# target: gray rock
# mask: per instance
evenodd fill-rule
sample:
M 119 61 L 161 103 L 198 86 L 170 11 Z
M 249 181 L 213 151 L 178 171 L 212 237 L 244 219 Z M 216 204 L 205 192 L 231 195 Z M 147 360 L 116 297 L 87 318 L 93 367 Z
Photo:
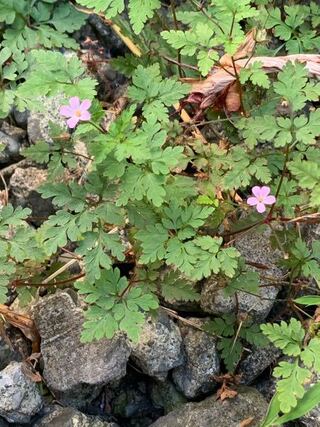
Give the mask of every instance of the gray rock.
M 82 309 L 77 306 L 69 292 L 63 291 L 44 298 L 35 306 L 34 317 L 41 339 L 41 348 L 44 364 L 44 370 L 43 374 L 47 385 L 57 398 L 65 404 L 81 408 L 89 401 L 93 400 L 104 385 L 120 379 L 126 374 L 126 364 L 130 354 L 129 346 L 123 336 L 117 336 L 110 340 L 105 339 L 88 343 L 81 343 L 80 338 L 84 316 Z
M 32 212 L 32 216 L 39 218 L 47 218 L 49 215 L 54 213 L 54 208 L 50 199 L 43 199 L 37 191 L 38 187 L 46 182 L 48 174 L 46 170 L 31 166 L 24 168 L 17 167 L 12 175 L 10 179 L 9 185 L 12 204 L 16 207 L 18 206 L 31 208 Z
M 212 396 L 198 403 L 189 403 L 163 417 L 160 418 L 149 427 L 238 427 L 241 422 L 249 418 L 253 418 L 250 427 L 259 427 L 263 418 L 267 411 L 268 406 L 266 402 L 259 392 L 253 388 L 245 387 L 241 387 L 238 391 L 238 395 L 232 399 L 228 399 L 222 402 L 214 396 Z
M 162 408 L 165 415 L 172 411 L 180 407 L 188 401 L 183 394 L 176 389 L 174 385 L 171 381 L 167 381 L 163 382 L 155 381 L 152 386 L 151 391 L 151 398 L 155 406 Z
M 93 28 L 95 29 L 105 48 L 106 48 L 114 54 L 118 54 L 112 56 L 123 55 L 126 47 L 120 38 L 116 36 L 116 34 L 112 30 L 109 25 L 105 25 L 107 24 L 96 14 L 92 14 L 88 17 L 88 21 Z
M 180 328 L 183 337 L 183 341 L 186 354 L 186 360 L 184 364 L 173 370 L 173 381 L 184 394 L 188 398 L 193 398 L 210 391 L 213 391 L 216 385 L 213 376 L 219 374 L 220 367 L 220 363 L 216 347 L 216 338 L 211 336 L 200 330 L 181 323 Z M 190 320 L 200 327 L 204 324 L 204 320 L 192 318 Z
M 241 383 L 248 385 L 252 383 L 260 374 L 272 364 L 276 362 L 277 358 L 282 354 L 281 351 L 272 345 L 268 345 L 267 347 L 263 347 L 255 349 L 239 364 L 238 371 L 241 376 Z
M 268 377 L 270 378 L 263 379 L 258 381 L 255 385 L 255 387 L 262 395 L 269 403 L 276 392 L 276 386 L 277 382 L 276 378 L 272 377 Z
M 9 427 L 9 424 L 2 418 L 0 418 L 0 427 Z
M 15 108 L 13 108 L 13 111 L 12 111 L 15 122 L 20 128 L 27 129 L 27 124 L 28 120 L 29 112 L 30 111 L 26 110 L 22 112 L 19 111 Z
M 260 290 L 259 295 L 254 295 L 241 291 L 237 292 L 237 300 L 235 296 L 226 296 L 223 288 L 226 284 L 225 279 L 213 276 L 204 283 L 201 295 L 201 300 L 200 305 L 205 312 L 216 315 L 233 312 L 238 305 L 238 312 L 250 313 L 250 315 L 255 321 L 260 322 L 264 320 L 270 312 L 280 288 L 279 286 L 271 286 L 272 282 L 262 277 L 260 279 Z M 260 264 L 266 267 L 264 270 L 249 266 L 248 268 L 259 273 L 259 274 L 277 279 L 281 278 L 283 274 L 282 270 L 275 265 L 281 255 L 280 251 L 272 248 L 270 242 L 271 229 L 267 228 L 262 233 L 256 230 L 245 233 L 236 240 L 235 246 L 240 252 L 246 261 Z
M 42 398 L 35 383 L 26 375 L 26 369 L 22 363 L 15 362 L 11 362 L 5 369 L 0 372 L 0 416 L 1 416 L 11 423 L 29 423 L 32 416 L 39 412 L 42 406 Z
M 28 117 L 27 128 L 28 138 L 31 143 L 36 143 L 37 141 L 41 141 L 52 142 L 52 139 L 50 135 L 50 122 L 60 126 L 64 129 L 67 129 L 66 124 L 65 118 L 61 117 L 59 113 L 60 107 L 64 102 L 65 98 L 63 95 L 59 95 L 52 97 L 39 97 L 39 104 L 42 108 L 41 112 L 31 111 Z
M 149 388 L 150 386 L 150 378 L 142 377 L 135 372 L 130 372 L 123 378 L 117 386 L 110 387 L 106 390 L 106 394 L 109 404 L 112 409 L 112 414 L 117 418 L 121 419 L 123 423 L 127 422 L 130 426 L 135 424 L 136 420 L 141 422 L 137 425 L 145 425 L 145 421 L 147 421 L 148 425 L 156 418 L 152 418 L 149 423 L 150 416 L 154 416 L 155 412 L 158 412 L 158 416 L 162 415 L 158 408 L 156 408 L 151 399 Z
M 184 360 L 181 335 L 178 326 L 170 319 L 164 313 L 160 312 L 158 318 L 155 320 L 149 317 L 146 321 L 140 336 L 139 343 L 132 343 L 132 358 L 135 363 L 144 373 L 160 380 L 165 380 L 168 371 L 182 364 Z
M 21 146 L 18 140 L 12 137 L 1 131 L 0 132 L 0 147 L 2 146 L 6 147 L 1 151 L 0 152 L 0 164 L 6 164 L 14 162 L 18 160 L 20 156 L 20 150 Z
M 301 426 L 308 427 L 320 427 L 320 407 L 316 407 L 307 414 L 300 418 L 299 421 Z
M 8 343 L 6 343 L 4 339 L 0 336 L 0 370 L 4 369 L 11 361 L 17 361 L 17 358 L 19 358 L 19 354 L 12 348 L 10 347 Z
M 53 410 L 43 417 L 40 420 L 33 424 L 33 427 L 119 427 L 116 423 L 106 421 L 99 417 L 95 416 L 90 416 L 86 415 L 75 409 L 70 407 L 62 407 L 56 406 Z

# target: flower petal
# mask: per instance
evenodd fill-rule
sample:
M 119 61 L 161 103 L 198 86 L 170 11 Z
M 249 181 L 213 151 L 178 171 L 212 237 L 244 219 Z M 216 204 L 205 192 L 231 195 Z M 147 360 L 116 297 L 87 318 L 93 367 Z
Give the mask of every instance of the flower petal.
M 75 116 L 72 116 L 71 118 L 67 120 L 67 124 L 69 128 L 75 128 L 79 121 L 79 118 Z
M 72 110 L 79 109 L 80 107 L 80 101 L 79 97 L 75 96 L 76 97 L 71 97 L 69 100 L 70 108 L 71 106 Z
M 91 101 L 87 99 L 86 99 L 83 101 L 82 102 L 80 106 L 80 110 L 82 111 L 87 110 L 91 107 Z
M 254 186 L 252 189 L 252 194 L 256 197 L 260 197 L 261 193 L 261 187 L 257 186 Z
M 275 196 L 271 195 L 270 195 L 266 197 L 265 196 L 263 203 L 268 204 L 266 205 L 271 205 L 275 203 L 276 201 L 276 200 Z
M 265 207 L 264 203 L 259 202 L 259 204 L 258 202 L 256 208 L 259 213 L 262 213 L 266 211 L 266 207 Z
M 86 121 L 90 120 L 91 116 L 90 112 L 86 111 L 81 111 L 81 114 L 80 119 L 84 121 Z
M 260 189 L 260 193 L 261 197 L 267 197 L 270 193 L 271 190 L 269 186 L 262 186 Z
M 72 110 L 71 112 L 70 106 L 64 105 L 60 107 L 59 113 L 61 116 L 70 117 L 72 114 Z
M 258 204 L 258 201 L 256 197 L 249 197 L 247 200 L 247 204 L 251 206 L 254 206 Z

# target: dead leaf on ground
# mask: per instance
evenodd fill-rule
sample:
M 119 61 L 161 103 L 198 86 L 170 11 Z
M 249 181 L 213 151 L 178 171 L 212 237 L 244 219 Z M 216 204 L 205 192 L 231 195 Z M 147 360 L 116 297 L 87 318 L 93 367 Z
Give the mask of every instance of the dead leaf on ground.
M 42 378 L 41 374 L 34 369 L 28 358 L 22 365 L 22 370 L 26 377 L 27 377 L 32 381 L 37 383 L 42 382 Z
M 293 62 L 297 61 L 305 64 L 310 76 L 316 77 L 320 78 L 320 55 L 314 54 L 299 54 L 275 57 L 250 57 L 253 51 L 256 42 L 255 37 L 255 32 L 253 31 L 247 34 L 246 41 L 239 48 L 233 57 L 229 55 L 224 55 L 220 60 L 220 65 L 213 67 L 207 78 L 201 81 L 193 79 L 184 79 L 186 82 L 191 84 L 191 91 L 186 101 L 197 105 L 198 111 L 195 118 L 201 116 L 204 110 L 209 107 L 227 112 L 236 112 L 240 110 L 241 106 L 241 93 L 237 83 L 236 74 L 239 74 L 242 68 L 248 67 L 256 62 L 260 62 L 263 70 L 268 74 L 280 72 L 288 62 Z
M 0 304 L 0 314 L 8 323 L 17 328 L 21 330 L 24 335 L 32 342 L 32 347 L 34 352 L 39 351 L 40 343 L 40 338 L 37 330 L 33 320 L 28 316 L 17 313 L 12 310 L 6 305 Z
M 242 421 L 241 422 L 239 426 L 240 427 L 246 427 L 251 425 L 254 420 L 254 417 L 250 417 L 246 419 L 245 419 Z

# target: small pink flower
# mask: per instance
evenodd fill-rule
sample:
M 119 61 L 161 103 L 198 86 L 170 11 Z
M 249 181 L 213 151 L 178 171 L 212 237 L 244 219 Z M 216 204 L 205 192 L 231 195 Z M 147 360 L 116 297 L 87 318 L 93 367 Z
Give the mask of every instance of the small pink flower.
M 65 105 L 60 107 L 60 111 L 59 112 L 61 116 L 68 117 L 67 124 L 69 128 L 75 128 L 79 121 L 86 121 L 90 120 L 91 116 L 90 112 L 88 110 L 91 105 L 91 101 L 87 99 L 81 102 L 80 101 L 79 97 L 71 97 L 69 101 L 69 105 Z
M 249 197 L 247 200 L 247 204 L 251 206 L 256 206 L 256 210 L 260 213 L 262 213 L 266 211 L 266 206 L 264 205 L 271 205 L 275 203 L 276 199 L 273 195 L 269 195 L 270 191 L 270 187 L 266 186 L 258 187 L 260 186 L 253 186 L 252 191 L 253 197 Z

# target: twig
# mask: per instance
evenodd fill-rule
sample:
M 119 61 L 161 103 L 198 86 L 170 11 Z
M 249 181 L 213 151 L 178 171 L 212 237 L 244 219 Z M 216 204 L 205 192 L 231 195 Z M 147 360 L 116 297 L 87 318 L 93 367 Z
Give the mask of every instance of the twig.
M 45 285 L 49 283 L 51 281 L 56 277 L 61 274 L 74 264 L 78 262 L 80 258 L 76 259 L 73 259 L 68 262 L 61 267 L 61 268 L 57 270 L 45 279 L 42 283 Z

